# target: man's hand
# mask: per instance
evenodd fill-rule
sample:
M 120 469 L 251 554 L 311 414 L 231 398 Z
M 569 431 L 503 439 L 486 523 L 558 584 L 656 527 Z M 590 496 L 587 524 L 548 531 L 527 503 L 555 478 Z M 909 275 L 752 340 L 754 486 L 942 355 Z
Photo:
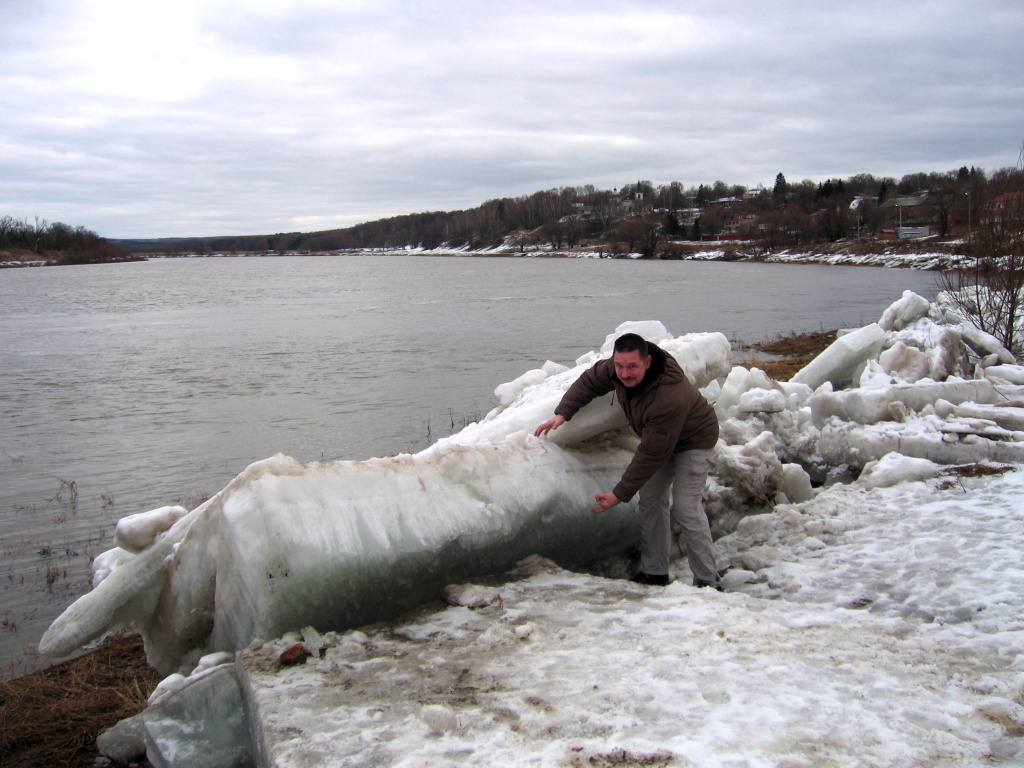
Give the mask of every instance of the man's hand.
M 620 503 L 620 500 L 616 497 L 614 493 L 599 493 L 594 497 L 597 502 L 597 506 L 592 509 L 593 513 L 599 514 L 610 509 Z
M 547 433 L 552 430 L 556 429 L 565 422 L 565 418 L 561 415 L 557 415 L 545 422 L 536 429 L 535 436 L 539 437 Z

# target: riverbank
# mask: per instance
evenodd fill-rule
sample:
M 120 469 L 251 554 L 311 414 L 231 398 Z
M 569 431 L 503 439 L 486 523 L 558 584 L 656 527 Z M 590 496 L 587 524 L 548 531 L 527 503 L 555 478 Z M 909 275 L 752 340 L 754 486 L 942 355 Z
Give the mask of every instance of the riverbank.
M 147 260 L 143 256 L 116 251 L 106 248 L 99 248 L 94 250 L 62 251 L 45 251 L 40 253 L 23 249 L 8 249 L 0 250 L 0 268 L 12 268 L 109 263 L 138 262 Z
M 114 637 L 97 648 L 79 657 L 0 684 L 0 764 L 20 768 L 63 766 L 71 768 L 94 768 L 97 764 L 96 737 L 122 719 L 139 713 L 145 708 L 148 697 L 160 679 L 159 674 L 147 664 L 140 637 L 135 635 Z M 143 760 L 132 765 L 149 766 L 147 761 Z
M 837 339 L 837 330 L 800 334 L 790 334 L 750 345 L 746 348 L 738 350 L 736 364 L 749 368 L 756 367 L 765 372 L 769 377 L 778 381 L 787 381 L 798 371 L 809 363 Z

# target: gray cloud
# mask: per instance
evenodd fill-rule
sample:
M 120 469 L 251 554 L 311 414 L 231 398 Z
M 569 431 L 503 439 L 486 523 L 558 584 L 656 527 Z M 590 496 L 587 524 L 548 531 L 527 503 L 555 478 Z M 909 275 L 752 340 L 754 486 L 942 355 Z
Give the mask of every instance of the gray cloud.
M 253 233 L 326 228 L 399 213 L 473 206 L 489 198 L 587 182 L 613 188 L 632 180 L 771 184 L 780 170 L 792 180 L 868 172 L 890 175 L 974 165 L 991 170 L 1015 163 L 1024 135 L 1024 9 L 1016 2 L 868 2 L 863 4 L 615 2 L 419 2 L 222 0 L 29 2 L 10 0 L 0 6 L 0 214 L 67 221 L 113 237 Z

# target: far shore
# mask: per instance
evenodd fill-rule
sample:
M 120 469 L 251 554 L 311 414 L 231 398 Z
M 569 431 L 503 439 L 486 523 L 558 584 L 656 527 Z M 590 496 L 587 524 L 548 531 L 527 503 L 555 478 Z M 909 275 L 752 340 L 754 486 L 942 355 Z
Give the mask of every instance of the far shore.
M 487 258 L 564 258 L 619 259 L 639 261 L 713 261 L 742 263 L 790 264 L 903 268 L 923 270 L 939 270 L 956 267 L 965 261 L 964 242 L 961 238 L 927 238 L 915 240 L 886 240 L 866 238 L 832 244 L 768 250 L 758 241 L 691 241 L 667 242 L 655 258 L 647 259 L 636 253 L 616 252 L 608 243 L 588 243 L 572 248 L 553 248 L 539 245 L 522 248 L 504 244 L 490 248 L 442 247 L 427 249 L 411 246 L 388 248 L 352 249 L 325 251 L 203 252 L 183 251 L 179 253 L 139 252 L 135 255 L 147 259 L 196 258 L 229 258 L 374 255 L 383 256 L 421 256 Z
M 0 268 L 15 268 L 49 266 L 73 266 L 89 264 L 133 262 L 145 261 L 146 257 L 142 255 L 123 253 L 112 257 L 105 252 L 90 253 L 53 251 L 49 252 L 37 253 L 33 251 L 21 249 L 6 249 L 0 251 Z
M 412 246 L 318 251 L 190 251 L 186 249 L 176 252 L 139 250 L 120 257 L 84 261 L 62 253 L 39 254 L 29 251 L 0 250 L 0 268 L 70 265 L 183 258 L 323 257 L 352 255 L 461 257 L 478 258 L 563 258 L 618 259 L 640 261 L 712 261 L 746 263 L 859 266 L 937 270 L 957 267 L 967 259 L 962 238 L 928 238 L 909 240 L 892 240 L 868 238 L 786 248 L 767 249 L 762 241 L 665 241 L 654 258 L 646 258 L 637 252 L 625 252 L 604 241 L 588 241 L 574 247 L 555 248 L 541 243 L 523 247 L 506 242 L 492 247 L 480 248 L 442 246 L 430 249 Z

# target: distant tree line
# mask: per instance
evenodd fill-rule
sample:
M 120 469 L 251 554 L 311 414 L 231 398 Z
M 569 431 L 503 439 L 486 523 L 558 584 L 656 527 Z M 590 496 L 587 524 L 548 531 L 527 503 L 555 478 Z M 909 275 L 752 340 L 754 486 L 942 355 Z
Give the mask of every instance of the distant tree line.
M 3 215 L 0 219 L 0 258 L 31 254 L 51 262 L 71 264 L 97 263 L 128 260 L 132 258 L 126 249 L 81 226 L 74 227 L 60 222 L 51 223 L 37 218 L 34 222 Z
M 153 241 L 124 241 L 125 247 L 136 253 L 256 253 L 323 252 L 364 249 L 463 247 L 475 250 L 509 243 L 523 253 L 543 245 L 558 249 L 597 244 L 613 254 L 640 253 L 647 257 L 673 258 L 673 243 L 728 238 L 755 241 L 756 247 L 767 250 L 834 242 L 855 237 L 874 237 L 897 225 L 897 217 L 914 215 L 927 220 L 933 233 L 942 237 L 972 221 L 979 221 L 986 203 L 1021 181 L 1021 169 L 1007 168 L 988 175 L 980 169 L 963 167 L 946 173 L 913 173 L 899 179 L 863 174 L 820 182 L 805 180 L 791 184 L 780 171 L 772 188 L 731 185 L 721 181 L 687 187 L 678 182 L 661 185 L 642 180 L 611 190 L 596 189 L 593 185 L 539 191 L 529 195 L 490 200 L 472 209 L 402 215 L 328 231 Z M 923 193 L 916 209 L 888 202 Z

